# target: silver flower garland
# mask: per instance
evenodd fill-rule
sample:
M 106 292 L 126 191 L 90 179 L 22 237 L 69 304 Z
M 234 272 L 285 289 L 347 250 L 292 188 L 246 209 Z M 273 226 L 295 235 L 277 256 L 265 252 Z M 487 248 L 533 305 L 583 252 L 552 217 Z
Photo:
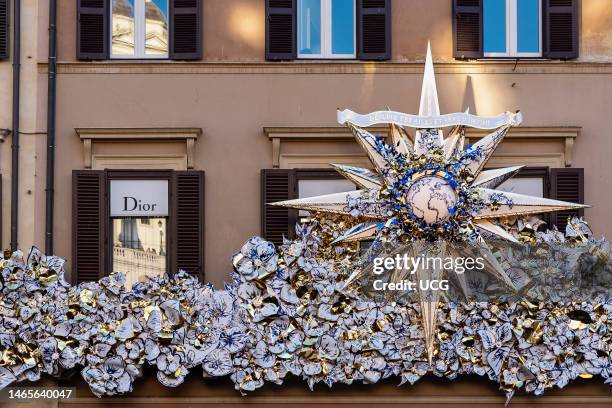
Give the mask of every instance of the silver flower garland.
M 77 368 L 96 396 L 117 395 L 130 392 L 145 363 L 157 368 L 157 379 L 167 387 L 180 386 L 193 367 L 201 366 L 206 377 L 229 376 L 241 393 L 252 391 L 269 382 L 280 384 L 290 374 L 302 378 L 312 388 L 319 383 L 375 383 L 388 377 L 399 377 L 401 384 L 415 382 L 428 373 L 451 379 L 464 374 L 478 374 L 498 383 L 509 399 L 518 388 L 537 395 L 553 387 L 561 388 L 578 377 L 599 376 L 612 385 L 612 298 L 582 303 L 533 303 L 523 301 L 512 304 L 472 303 L 447 303 L 440 308 L 437 356 L 429 365 L 419 324 L 419 304 L 376 303 L 362 299 L 356 291 L 343 288 L 343 276 L 333 262 L 318 257 L 320 240 L 313 232 L 314 225 L 298 226 L 298 238 L 279 247 L 258 237 L 251 238 L 233 258 L 232 282 L 220 291 L 184 273 L 154 278 L 126 290 L 123 275 L 114 274 L 97 281 L 72 286 L 64 280 L 63 260 L 32 250 L 26 260 L 19 250 L 0 262 L 0 390 L 16 382 L 38 380 L 42 374 L 57 376 Z M 603 262 L 607 272 L 611 272 L 609 243 L 591 240 L 582 244 L 594 262 Z M 539 236 L 540 240 L 564 240 L 562 234 Z

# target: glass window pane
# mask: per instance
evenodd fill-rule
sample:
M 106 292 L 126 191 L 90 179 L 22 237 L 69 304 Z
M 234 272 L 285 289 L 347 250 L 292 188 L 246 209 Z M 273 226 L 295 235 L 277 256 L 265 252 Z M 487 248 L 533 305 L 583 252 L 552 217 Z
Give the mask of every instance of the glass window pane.
M 355 54 L 355 0 L 332 0 L 332 54 Z
M 544 179 L 537 177 L 522 177 L 518 178 L 516 177 L 506 181 L 495 189 L 506 192 L 516 193 L 539 197 L 544 197 Z
M 139 281 L 145 281 L 147 277 L 159 276 L 165 274 L 167 270 L 166 257 L 167 218 L 147 218 L 129 217 L 127 218 L 116 218 L 112 220 L 113 230 L 113 245 L 112 268 L 113 272 L 123 272 L 126 277 L 126 287 L 131 287 L 131 285 Z
M 484 40 L 484 52 L 487 53 L 495 52 L 499 53 L 503 53 L 507 52 L 506 47 L 506 0 L 484 0 L 483 7 L 483 14 L 484 28 L 483 32 Z
M 356 189 L 356 185 L 350 181 L 345 179 L 318 179 L 310 180 L 304 179 L 306 180 L 298 180 L 298 197 L 303 198 L 312 197 L 320 195 L 330 194 L 351 191 Z M 308 216 L 310 212 L 301 210 L 299 212 L 299 216 Z
M 526 52 L 536 53 L 540 51 L 539 41 L 540 23 L 540 15 L 539 0 L 517 0 L 517 51 L 521 53 Z
M 298 54 L 315 55 L 321 54 L 321 0 L 300 0 L 298 7 Z
M 111 51 L 113 55 L 134 55 L 135 45 L 134 0 L 112 0 L 112 47 Z
M 152 55 L 166 55 L 168 52 L 168 0 L 145 0 L 145 53 Z

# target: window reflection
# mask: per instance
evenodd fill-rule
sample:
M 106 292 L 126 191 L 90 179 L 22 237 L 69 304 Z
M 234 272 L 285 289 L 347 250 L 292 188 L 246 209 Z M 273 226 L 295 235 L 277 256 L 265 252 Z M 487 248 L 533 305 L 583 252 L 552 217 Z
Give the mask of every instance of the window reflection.
M 145 19 L 146 23 L 145 42 L 145 53 L 153 55 L 163 55 L 168 53 L 168 4 L 167 0 L 146 0 L 145 5 Z
M 298 25 L 299 53 L 302 54 L 316 55 L 321 54 L 321 0 L 300 0 L 298 8 L 298 15 L 299 21 Z
M 135 49 L 135 41 L 134 0 L 112 0 L 112 55 L 134 55 Z
M 159 276 L 165 274 L 167 270 L 167 251 L 166 244 L 167 218 L 147 218 L 130 217 L 126 218 L 116 218 L 112 220 L 113 253 L 112 258 L 112 271 L 125 273 L 127 288 L 139 281 L 145 281 L 147 277 Z

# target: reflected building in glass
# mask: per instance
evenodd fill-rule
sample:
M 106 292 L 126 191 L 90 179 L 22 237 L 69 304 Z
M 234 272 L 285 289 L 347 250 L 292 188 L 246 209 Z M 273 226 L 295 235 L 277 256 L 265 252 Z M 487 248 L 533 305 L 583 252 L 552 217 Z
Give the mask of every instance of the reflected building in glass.
M 168 0 L 112 0 L 111 15 L 112 39 L 111 54 L 116 57 L 132 58 L 163 57 L 168 55 L 169 40 L 168 29 Z
M 145 5 L 145 53 L 148 55 L 167 55 L 168 51 L 168 29 L 167 0 L 146 0 Z
M 134 0 L 112 0 L 112 55 L 122 55 L 127 56 L 134 55 L 135 47 L 135 39 Z
M 160 276 L 167 273 L 167 259 L 166 236 L 167 218 L 132 217 L 114 218 L 112 222 L 112 243 L 113 247 L 112 260 L 112 271 L 125 273 L 127 288 L 139 281 L 146 281 L 146 277 Z

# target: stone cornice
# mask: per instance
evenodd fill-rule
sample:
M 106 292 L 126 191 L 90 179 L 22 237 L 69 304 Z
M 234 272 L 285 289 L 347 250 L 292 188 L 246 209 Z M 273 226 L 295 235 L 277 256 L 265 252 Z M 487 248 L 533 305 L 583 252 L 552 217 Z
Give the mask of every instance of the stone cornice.
M 149 61 L 95 61 L 91 62 L 58 62 L 58 74 L 228 74 L 421 74 L 423 70 L 423 62 L 373 62 L 351 61 L 334 62 L 326 61 L 257 62 L 201 62 Z M 612 74 L 612 62 L 599 63 L 589 62 L 571 62 L 540 60 L 529 60 L 513 61 L 499 60 L 489 61 L 482 60 L 465 62 L 435 62 L 436 74 Z M 39 73 L 47 73 L 47 63 L 38 63 Z
M 302 141 L 319 142 L 323 141 L 346 142 L 353 142 L 354 136 L 348 127 L 337 127 L 264 127 L 263 132 L 272 141 L 272 156 L 273 160 L 272 165 L 274 169 L 280 167 L 281 146 L 281 142 L 291 142 Z M 372 133 L 379 134 L 384 137 L 387 137 L 389 133 L 389 127 L 385 126 L 374 126 L 367 129 Z

